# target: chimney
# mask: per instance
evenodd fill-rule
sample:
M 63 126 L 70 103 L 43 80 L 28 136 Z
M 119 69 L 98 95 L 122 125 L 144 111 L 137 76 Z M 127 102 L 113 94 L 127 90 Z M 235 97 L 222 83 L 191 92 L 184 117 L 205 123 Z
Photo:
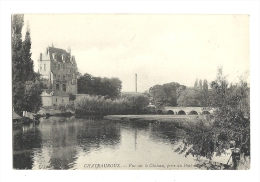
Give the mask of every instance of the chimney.
M 135 91 L 137 94 L 137 74 L 135 74 Z
M 70 45 L 67 50 L 67 53 L 70 54 L 71 54 L 71 50 Z

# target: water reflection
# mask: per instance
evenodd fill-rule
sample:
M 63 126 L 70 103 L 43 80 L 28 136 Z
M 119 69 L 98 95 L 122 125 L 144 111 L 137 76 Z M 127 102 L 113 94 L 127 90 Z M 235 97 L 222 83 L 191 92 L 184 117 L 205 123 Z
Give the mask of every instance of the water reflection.
M 120 122 L 97 119 L 75 119 L 74 117 L 68 118 L 51 117 L 48 119 L 42 120 L 38 126 L 20 126 L 13 128 L 13 167 L 16 169 L 84 169 L 85 164 L 94 163 L 117 163 L 124 167 L 128 168 L 131 163 L 145 164 L 151 163 L 156 164 L 190 162 L 186 159 L 179 156 L 174 151 L 176 147 L 176 143 L 185 136 L 181 131 L 165 122 L 159 124 L 141 121 L 124 121 Z
M 185 131 L 182 130 L 169 123 L 168 123 L 164 122 L 166 123 L 162 123 L 158 124 L 158 123 L 151 124 L 151 128 L 150 135 L 151 140 L 157 141 L 158 142 L 162 142 L 166 144 L 176 144 L 179 140 L 184 139 L 186 135 Z
M 109 147 L 113 149 L 117 148 L 116 147 L 120 142 L 120 129 L 118 124 L 111 122 L 104 121 L 100 120 L 95 120 L 97 121 L 83 122 L 85 124 L 79 128 L 79 132 L 77 135 L 77 142 L 79 146 L 83 149 L 83 151 L 87 153 L 93 149 L 94 150 L 101 150 L 103 146 L 104 147 Z
M 14 127 L 13 136 L 13 164 L 14 168 L 21 169 L 32 169 L 33 163 L 33 154 L 35 148 L 36 150 L 41 147 L 42 141 L 42 135 L 41 131 L 37 128 L 32 126 L 16 126 Z

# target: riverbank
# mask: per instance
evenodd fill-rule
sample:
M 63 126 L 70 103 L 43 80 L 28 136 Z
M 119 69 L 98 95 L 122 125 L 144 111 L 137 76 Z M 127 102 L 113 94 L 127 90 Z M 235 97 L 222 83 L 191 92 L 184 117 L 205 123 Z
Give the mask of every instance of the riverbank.
M 104 116 L 104 119 L 110 120 L 123 121 L 145 121 L 162 122 L 193 122 L 197 119 L 195 118 L 199 118 L 202 116 L 194 115 L 106 115 L 108 116 Z

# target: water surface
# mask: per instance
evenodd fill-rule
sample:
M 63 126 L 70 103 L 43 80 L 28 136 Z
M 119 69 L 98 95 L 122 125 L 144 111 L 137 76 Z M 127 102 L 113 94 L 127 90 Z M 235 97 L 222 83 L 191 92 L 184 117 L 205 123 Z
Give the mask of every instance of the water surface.
M 195 164 L 196 162 L 192 156 L 184 157 L 185 154 L 180 154 L 174 151 L 180 146 L 181 141 L 185 138 L 185 132 L 177 128 L 172 123 L 154 123 L 142 121 L 110 121 L 102 119 L 77 119 L 73 117 L 69 118 L 57 117 L 51 117 L 48 119 L 42 119 L 39 125 L 35 126 L 13 126 L 13 167 L 16 169 L 104 169 L 179 169 L 196 169 Z

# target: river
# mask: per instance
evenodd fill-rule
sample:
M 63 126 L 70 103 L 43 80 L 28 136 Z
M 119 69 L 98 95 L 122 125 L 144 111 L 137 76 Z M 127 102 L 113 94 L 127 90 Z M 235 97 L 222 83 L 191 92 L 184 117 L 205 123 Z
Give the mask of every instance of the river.
M 27 126 L 21 125 L 17 126 L 13 126 L 13 169 L 86 169 L 88 170 L 99 169 L 176 169 L 185 170 L 196 169 L 196 160 L 191 156 L 184 157 L 185 153 L 180 154 L 175 150 L 181 145 L 181 141 L 185 138 L 185 132 L 177 128 L 172 123 L 153 123 L 145 121 L 110 121 L 102 119 L 77 119 L 74 117 L 69 118 L 57 117 L 51 117 L 48 119 L 41 119 L 40 124 L 35 126 L 33 125 Z

